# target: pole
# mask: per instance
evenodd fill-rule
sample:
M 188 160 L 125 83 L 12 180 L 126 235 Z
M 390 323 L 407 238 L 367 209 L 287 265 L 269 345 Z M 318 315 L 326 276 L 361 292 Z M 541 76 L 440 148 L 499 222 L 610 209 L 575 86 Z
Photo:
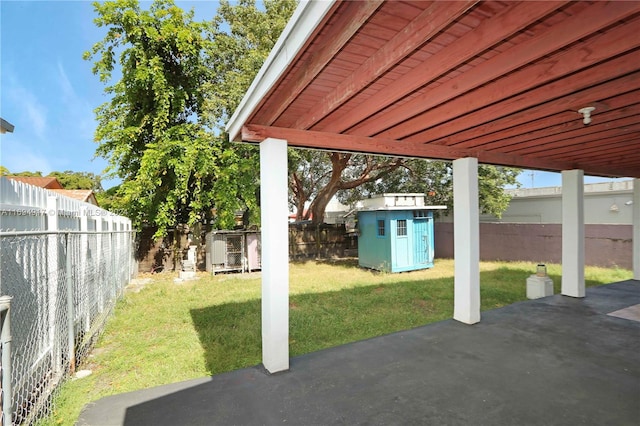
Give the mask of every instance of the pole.
M 70 375 L 74 373 L 76 368 L 75 343 L 75 317 L 73 284 L 72 269 L 72 246 L 71 237 L 68 232 L 66 235 L 66 257 L 65 272 L 67 296 L 67 314 L 68 340 L 69 362 L 69 369 Z
M 12 425 L 12 415 L 13 411 L 12 404 L 12 392 L 11 344 L 10 315 L 11 296 L 0 296 L 0 315 L 2 322 L 0 337 L 1 350 L 2 354 L 1 358 L 2 368 L 2 413 L 1 420 L 2 425 Z

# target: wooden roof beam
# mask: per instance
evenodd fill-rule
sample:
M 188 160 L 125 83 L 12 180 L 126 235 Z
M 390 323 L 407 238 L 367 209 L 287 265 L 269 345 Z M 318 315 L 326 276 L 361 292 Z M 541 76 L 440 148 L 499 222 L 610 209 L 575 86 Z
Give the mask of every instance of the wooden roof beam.
M 467 157 L 476 157 L 483 163 L 548 170 L 564 170 L 573 168 L 573 164 L 566 162 L 544 161 L 534 158 L 527 158 L 516 155 L 493 152 L 489 152 L 470 150 L 458 150 L 439 145 L 410 144 L 405 142 L 380 138 L 373 138 L 313 131 L 248 124 L 243 127 L 242 135 L 244 141 L 253 142 L 261 142 L 267 138 L 285 139 L 290 146 L 316 149 L 403 157 L 450 160 Z
M 487 148 L 502 146 L 503 141 L 507 146 L 511 142 L 518 142 L 537 138 L 557 129 L 557 132 L 568 131 L 583 126 L 580 115 L 577 111 L 579 107 L 574 106 L 569 109 L 565 107 L 555 108 L 555 102 L 550 102 L 545 109 L 538 107 L 531 115 L 535 116 L 537 112 L 548 114 L 541 119 L 536 117 L 532 120 L 527 116 L 528 121 L 502 130 L 497 130 L 492 133 L 465 139 L 464 132 L 433 142 L 450 146 L 465 147 L 472 143 L 475 147 L 480 144 Z M 600 101 L 590 102 L 598 108 L 593 116 L 597 118 L 597 122 L 620 118 L 627 115 L 628 107 L 639 108 L 640 91 L 634 91 Z M 640 77 L 637 83 L 640 88 Z M 579 105 L 585 105 L 582 101 Z
M 435 140 L 433 143 L 459 147 L 465 148 L 470 144 L 475 146 L 479 143 L 485 145 L 504 138 L 531 131 L 547 124 L 551 125 L 559 123 L 553 120 L 557 117 L 566 121 L 578 117 L 577 111 L 580 107 L 601 101 L 613 108 L 629 104 L 619 99 L 628 96 L 634 104 L 640 97 L 640 72 L 636 72 L 615 80 L 606 82 L 594 87 L 588 88 L 517 113 Z M 623 93 L 619 96 L 611 97 L 612 93 Z
M 588 127 L 583 123 L 582 116 L 575 112 L 569 112 L 561 115 L 562 123 L 557 125 L 549 125 L 548 120 L 541 121 L 536 130 L 530 130 L 518 129 L 519 133 L 515 136 L 501 139 L 491 143 L 481 144 L 482 149 L 507 151 L 513 147 L 528 143 L 534 143 L 537 145 L 542 145 L 546 143 L 570 139 L 583 136 L 585 133 L 592 134 L 606 130 L 610 130 L 612 126 L 622 125 L 626 125 L 629 121 L 620 121 L 625 119 L 630 116 L 640 114 L 640 104 L 636 104 L 629 107 L 615 110 L 598 114 L 596 119 Z M 458 149 L 467 145 L 457 144 Z M 568 114 L 571 118 L 566 118 Z
M 258 113 L 269 94 L 276 90 L 280 81 L 296 60 L 302 57 L 311 40 L 320 32 L 326 22 L 340 5 L 334 0 L 329 0 L 320 2 L 300 2 L 278 40 L 231 117 L 225 126 L 231 140 L 239 140 L 241 136 L 242 126 Z
M 614 153 L 595 160 L 592 167 L 597 167 L 614 165 L 614 166 L 619 168 L 630 169 L 633 164 L 637 166 L 639 159 L 637 156 L 630 155 L 629 151 L 618 150 Z
M 618 178 L 640 178 L 640 174 L 637 168 L 626 166 L 620 166 L 616 161 L 612 161 L 607 164 L 600 165 L 591 167 L 585 166 L 579 163 L 575 163 L 573 169 L 580 169 L 584 171 L 585 175 Z M 615 173 L 611 171 L 615 169 Z M 564 170 L 570 170 L 569 168 Z
M 379 7 L 384 2 L 380 0 L 369 0 L 365 1 L 345 2 L 345 10 L 339 16 L 334 25 L 338 30 L 337 37 L 329 38 L 328 42 L 320 48 L 318 52 L 308 58 L 297 70 L 286 85 L 279 87 L 270 102 L 273 106 L 269 111 L 268 115 L 261 117 L 261 122 L 271 125 L 313 80 Z
M 575 155 L 577 150 L 581 155 L 598 154 L 604 156 L 614 149 L 619 147 L 635 151 L 640 157 L 640 151 L 637 139 L 640 132 L 640 126 L 633 126 L 624 134 L 618 134 L 604 138 L 592 138 L 589 140 L 582 140 L 570 141 L 569 146 L 566 140 L 562 146 L 549 147 L 549 149 L 531 153 L 532 155 L 557 158 L 558 159 L 568 158 Z M 605 151 L 602 147 L 606 147 Z
M 637 167 L 633 167 L 633 164 L 637 164 L 637 162 L 630 165 L 621 164 L 621 160 L 629 157 L 623 156 L 610 159 L 605 163 L 600 164 L 590 167 L 582 167 L 578 164 L 575 168 L 584 170 L 587 175 L 599 176 L 618 177 L 640 178 L 640 173 Z M 615 170 L 615 174 L 611 174 L 611 170 Z
M 425 130 L 403 139 L 410 142 L 427 142 L 439 139 L 486 123 L 488 117 L 496 120 L 539 105 L 551 99 L 563 97 L 579 91 L 584 90 L 605 82 L 637 71 L 637 65 L 640 61 L 640 51 L 635 51 L 622 56 L 618 57 L 543 86 L 512 97 L 501 102 L 494 103 L 439 126 Z M 441 111 L 440 122 L 444 116 L 458 116 L 457 111 L 451 110 L 452 105 L 447 104 L 441 108 L 447 111 Z
M 585 143 L 594 140 L 604 140 L 618 135 L 625 132 L 625 129 L 632 128 L 640 122 L 638 115 L 633 115 L 604 123 L 587 125 L 583 124 L 580 119 L 577 120 L 582 127 L 571 131 L 539 138 L 532 140 L 511 144 L 512 145 L 496 148 L 483 146 L 483 149 L 496 149 L 502 152 L 517 152 L 520 154 L 525 154 L 534 153 L 540 151 L 548 151 L 553 149 L 557 146 L 565 145 L 569 141 L 579 143 Z
M 242 140 L 252 142 L 261 142 L 267 138 L 277 138 L 287 140 L 290 146 L 322 149 L 350 152 L 396 156 L 429 158 L 450 160 L 466 156 L 464 152 L 441 146 L 420 146 L 412 145 L 398 141 L 379 138 L 375 139 L 371 138 L 306 130 L 265 126 L 254 124 L 248 124 L 243 127 Z
M 541 85 L 590 67 L 640 46 L 640 39 L 637 35 L 639 19 L 616 28 L 607 33 L 587 40 L 581 48 L 561 51 L 551 57 L 510 74 L 505 74 L 516 68 L 508 65 L 512 62 L 518 66 L 529 63 L 556 51 L 560 48 L 595 31 L 599 28 L 610 24 L 611 16 L 604 15 L 609 19 L 600 18 L 586 25 L 579 14 L 549 30 L 546 37 L 540 36 L 522 43 L 514 50 L 510 49 L 452 80 L 415 98 L 399 107 L 384 113 L 350 133 L 361 135 L 365 134 L 400 139 L 450 120 L 488 105 L 528 91 Z M 640 2 L 634 4 L 640 13 Z M 625 12 L 629 13 L 629 8 L 624 8 Z M 575 32 L 579 27 L 584 30 Z M 463 93 L 467 94 L 453 99 Z M 593 12 L 593 8 L 586 11 Z
M 368 58 L 363 64 L 339 84 L 336 88 L 326 95 L 306 114 L 299 118 L 292 127 L 300 129 L 308 129 L 370 84 L 400 61 L 431 39 L 463 14 L 477 2 L 477 0 L 469 0 L 460 2 L 433 2 L 400 32 L 373 55 Z
M 484 21 L 477 27 L 429 59 L 430 66 L 419 66 L 380 91 L 364 105 L 347 114 L 336 117 L 325 124 L 320 123 L 317 130 L 340 133 L 352 127 L 361 121 L 435 80 L 439 77 L 521 30 L 524 25 L 528 26 L 564 5 L 566 1 L 554 2 L 528 2 L 512 4 L 493 17 Z
M 290 146 L 315 149 L 414 158 L 449 160 L 467 157 L 475 157 L 482 163 L 552 171 L 560 171 L 581 168 L 588 174 L 600 176 L 623 177 L 640 177 L 640 170 L 627 169 L 623 167 L 616 169 L 617 174 L 612 174 L 608 167 L 596 168 L 581 167 L 581 165 L 570 161 L 557 161 L 550 159 L 527 157 L 505 153 L 470 150 L 456 150 L 445 146 L 437 145 L 411 144 L 400 141 L 329 133 L 249 124 L 242 127 L 242 140 L 249 142 L 261 142 L 267 138 L 275 138 L 287 140 Z

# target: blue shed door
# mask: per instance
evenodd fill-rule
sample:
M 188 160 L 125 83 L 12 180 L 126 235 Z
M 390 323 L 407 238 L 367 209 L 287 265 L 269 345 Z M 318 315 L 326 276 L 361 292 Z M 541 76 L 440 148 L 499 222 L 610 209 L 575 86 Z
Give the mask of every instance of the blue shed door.
M 408 233 L 410 230 L 410 220 L 408 220 L 406 212 L 398 212 L 393 215 L 396 219 L 389 221 L 393 224 L 392 245 L 393 257 L 392 270 L 394 271 L 407 269 L 405 268 L 412 266 L 412 256 L 411 237 Z
M 413 224 L 414 226 L 414 259 L 416 265 L 430 263 L 432 263 L 429 233 L 429 223 L 430 219 L 425 217 L 426 218 L 414 218 Z

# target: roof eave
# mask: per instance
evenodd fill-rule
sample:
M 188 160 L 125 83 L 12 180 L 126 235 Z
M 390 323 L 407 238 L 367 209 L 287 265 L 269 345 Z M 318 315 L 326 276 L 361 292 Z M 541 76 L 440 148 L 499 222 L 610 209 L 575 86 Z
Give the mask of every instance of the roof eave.
M 0 132 L 4 134 L 5 133 L 12 133 L 14 130 L 15 126 L 7 121 L 1 118 L 0 119 Z
M 332 8 L 336 0 L 329 1 L 301 1 L 287 25 L 237 108 L 225 127 L 231 141 L 242 141 L 242 128 L 266 95 L 273 87 L 305 45 L 308 38 L 313 34 L 320 23 L 324 20 L 325 16 Z
M 446 210 L 448 206 L 438 205 L 432 205 L 430 206 L 386 206 L 365 208 L 361 208 L 355 209 L 358 211 L 389 211 L 422 210 Z

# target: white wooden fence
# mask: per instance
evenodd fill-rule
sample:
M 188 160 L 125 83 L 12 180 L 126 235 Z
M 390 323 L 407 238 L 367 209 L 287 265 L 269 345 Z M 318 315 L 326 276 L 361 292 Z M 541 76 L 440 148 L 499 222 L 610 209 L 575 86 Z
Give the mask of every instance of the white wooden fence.
M 11 336 L 11 364 L 1 366 L 3 375 L 10 375 L 10 383 L 3 387 L 2 424 L 30 424 L 50 413 L 53 394 L 64 379 L 74 372 L 76 363 L 86 356 L 122 291 L 136 270 L 134 255 L 134 235 L 129 219 L 54 192 L 1 177 L 0 185 L 0 296 L 10 296 Z

